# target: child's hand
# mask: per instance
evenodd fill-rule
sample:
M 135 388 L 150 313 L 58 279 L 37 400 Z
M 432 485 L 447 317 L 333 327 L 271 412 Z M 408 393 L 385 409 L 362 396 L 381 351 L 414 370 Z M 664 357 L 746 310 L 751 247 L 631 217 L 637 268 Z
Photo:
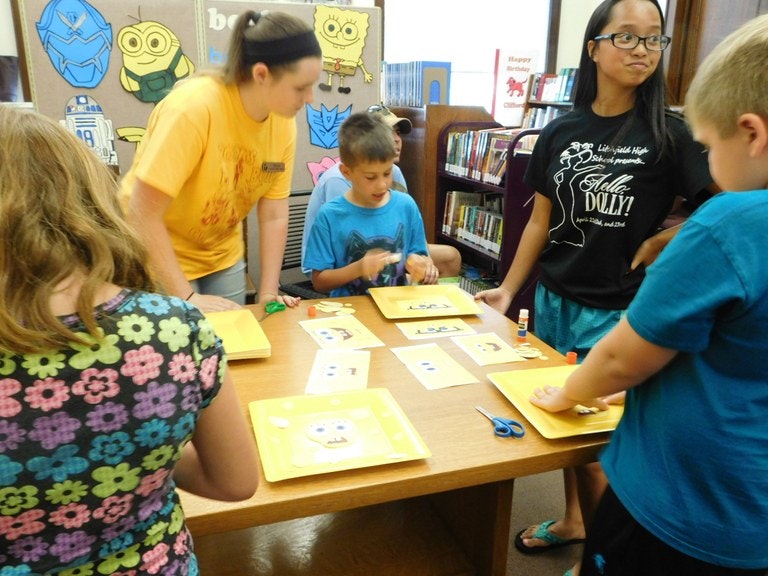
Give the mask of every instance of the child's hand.
M 556 387 L 547 385 L 542 388 L 536 388 L 530 398 L 531 403 L 549 412 L 559 412 L 570 409 L 579 404 L 589 407 L 594 407 L 602 411 L 608 409 L 608 404 L 602 398 L 596 398 L 590 401 L 580 402 L 573 401 L 566 396 L 565 391 L 563 387 Z
M 405 267 L 407 272 L 411 275 L 413 282 L 424 284 L 436 284 L 439 277 L 439 272 L 437 268 L 429 257 L 413 253 L 408 256 Z
M 361 269 L 360 277 L 368 281 L 372 281 L 387 265 L 394 264 L 400 261 L 401 257 L 400 253 L 392 253 L 379 249 L 368 250 L 360 261 Z

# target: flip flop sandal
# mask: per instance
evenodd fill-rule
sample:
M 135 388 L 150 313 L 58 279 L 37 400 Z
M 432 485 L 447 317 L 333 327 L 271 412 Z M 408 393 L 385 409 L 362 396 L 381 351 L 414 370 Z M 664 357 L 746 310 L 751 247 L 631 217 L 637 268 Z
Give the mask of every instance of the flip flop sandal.
M 583 543 L 584 539 L 579 538 L 566 540 L 556 535 L 548 530 L 549 526 L 555 523 L 554 519 L 540 524 L 536 531 L 531 537 L 542 540 L 548 544 L 545 546 L 526 546 L 522 537 L 526 529 L 521 530 L 516 536 L 514 542 L 516 548 L 522 553 L 531 555 L 543 553 L 559 547 L 575 544 Z

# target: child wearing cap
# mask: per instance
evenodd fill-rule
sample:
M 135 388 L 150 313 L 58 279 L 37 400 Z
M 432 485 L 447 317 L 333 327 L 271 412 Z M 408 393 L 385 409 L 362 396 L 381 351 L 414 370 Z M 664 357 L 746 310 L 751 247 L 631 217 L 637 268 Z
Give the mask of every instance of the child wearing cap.
M 408 273 L 414 281 L 430 284 L 437 283 L 438 270 L 428 255 L 423 221 L 415 201 L 407 194 L 393 189 L 392 173 L 397 151 L 391 128 L 379 114 L 357 113 L 346 119 L 339 130 L 340 173 L 352 184 L 342 195 L 322 205 L 311 228 L 304 257 L 304 267 L 312 271 L 312 281 L 315 289 L 336 296 L 363 294 L 371 287 L 405 285 Z
M 627 389 L 625 413 L 600 461 L 610 483 L 588 532 L 580 575 L 765 575 L 768 568 L 768 427 L 764 413 L 768 402 L 768 378 L 764 360 L 768 355 L 768 268 L 764 251 L 768 241 L 768 114 L 768 14 L 751 20 L 726 38 L 702 63 L 687 93 L 685 112 L 695 138 L 708 148 L 711 173 L 723 192 L 706 201 L 690 218 L 652 266 L 622 321 L 590 350 L 580 368 L 570 376 L 563 388 L 544 387 L 530 401 L 553 413 L 580 404 L 604 407 L 600 397 Z

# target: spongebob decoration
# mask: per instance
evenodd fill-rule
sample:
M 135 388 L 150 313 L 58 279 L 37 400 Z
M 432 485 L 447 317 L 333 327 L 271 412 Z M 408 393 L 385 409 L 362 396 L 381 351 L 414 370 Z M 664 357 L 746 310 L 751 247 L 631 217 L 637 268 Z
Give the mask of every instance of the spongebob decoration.
M 177 36 L 166 26 L 156 21 L 145 21 L 122 28 L 118 33 L 117 45 L 123 55 L 123 66 L 120 71 L 120 83 L 126 91 L 131 93 L 142 102 L 157 103 L 170 91 L 176 81 L 189 75 L 194 71 L 194 64 L 183 52 Z
M 322 50 L 323 69 L 327 74 L 327 82 L 318 84 L 320 89 L 326 91 L 332 91 L 334 77 L 338 75 L 338 93 L 347 94 L 351 93 L 351 88 L 344 86 L 345 77 L 354 75 L 359 66 L 363 74 L 364 82 L 369 83 L 373 81 L 373 75 L 365 67 L 362 57 L 368 30 L 368 23 L 369 14 L 364 12 L 343 9 L 326 5 L 318 5 L 315 10 L 314 29 Z

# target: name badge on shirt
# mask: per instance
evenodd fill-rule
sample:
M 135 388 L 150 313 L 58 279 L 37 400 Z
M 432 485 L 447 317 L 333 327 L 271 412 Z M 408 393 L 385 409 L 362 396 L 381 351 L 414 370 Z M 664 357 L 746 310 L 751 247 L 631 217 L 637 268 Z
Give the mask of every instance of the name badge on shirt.
M 267 172 L 285 172 L 285 164 L 282 162 L 262 162 L 262 171 Z

